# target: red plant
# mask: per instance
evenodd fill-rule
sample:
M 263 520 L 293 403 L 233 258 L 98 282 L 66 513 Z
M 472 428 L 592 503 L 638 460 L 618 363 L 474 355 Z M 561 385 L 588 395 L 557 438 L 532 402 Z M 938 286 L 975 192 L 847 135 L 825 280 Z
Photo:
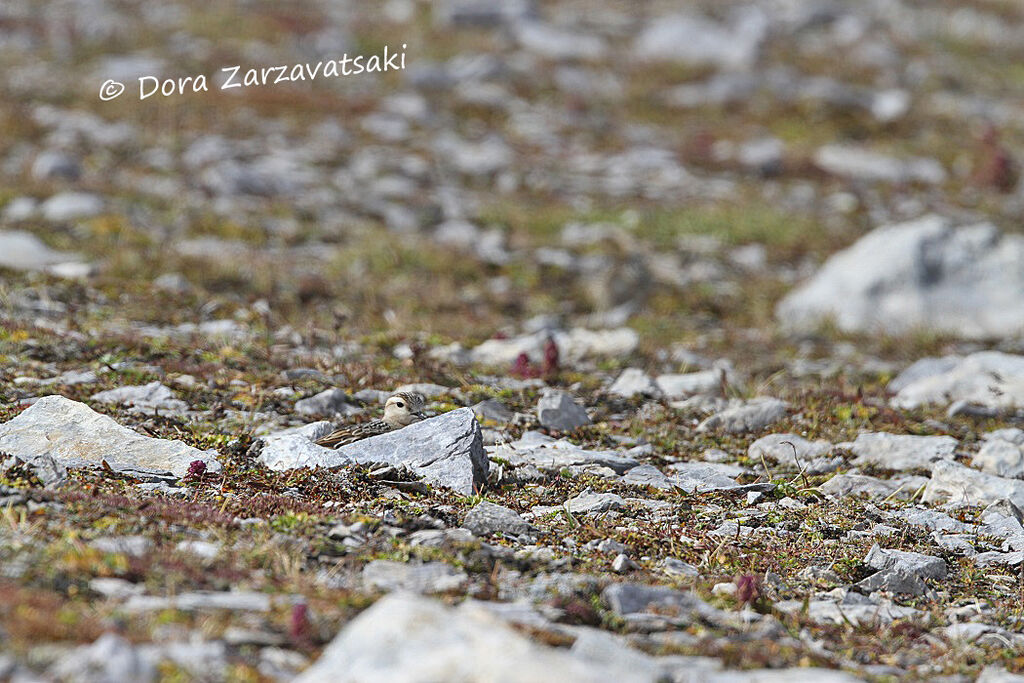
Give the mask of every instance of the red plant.
M 195 460 L 190 463 L 185 479 L 196 479 L 201 478 L 204 473 L 206 472 L 207 466 L 205 462 L 201 460 Z
M 559 351 L 558 346 L 552 337 L 548 337 L 545 343 L 544 350 L 544 355 L 543 376 L 550 377 L 557 375 L 560 369 L 559 364 Z
M 743 574 L 736 578 L 737 589 L 736 596 L 741 604 L 753 604 L 761 595 L 760 582 L 758 576 L 751 574 Z
M 521 378 L 535 378 L 540 376 L 540 372 L 531 362 L 528 355 L 524 352 L 519 354 L 514 363 L 511 369 L 511 375 Z

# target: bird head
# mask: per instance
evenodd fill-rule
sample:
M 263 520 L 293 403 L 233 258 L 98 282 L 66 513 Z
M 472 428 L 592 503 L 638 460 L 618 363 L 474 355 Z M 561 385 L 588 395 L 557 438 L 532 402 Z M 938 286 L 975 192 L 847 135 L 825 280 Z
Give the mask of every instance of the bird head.
M 400 392 L 389 397 L 385 405 L 383 421 L 394 428 L 400 428 L 424 419 L 426 415 L 422 412 L 425 406 L 425 399 L 421 394 L 409 392 Z

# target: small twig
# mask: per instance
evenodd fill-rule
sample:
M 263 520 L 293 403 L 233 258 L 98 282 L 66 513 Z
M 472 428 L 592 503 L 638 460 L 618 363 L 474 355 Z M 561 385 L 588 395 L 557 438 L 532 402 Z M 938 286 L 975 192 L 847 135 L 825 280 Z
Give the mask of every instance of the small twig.
M 798 477 L 802 477 L 805 487 L 809 488 L 810 486 L 805 468 L 798 455 L 797 447 L 792 442 L 787 440 L 788 441 L 781 441 L 780 444 L 790 445 L 793 450 L 793 456 L 799 471 Z M 791 484 L 797 480 L 795 476 Z
M 771 472 L 766 463 L 763 449 L 760 449 L 759 454 L 760 452 L 760 457 L 762 465 L 768 477 L 769 482 L 773 481 L 774 478 Z

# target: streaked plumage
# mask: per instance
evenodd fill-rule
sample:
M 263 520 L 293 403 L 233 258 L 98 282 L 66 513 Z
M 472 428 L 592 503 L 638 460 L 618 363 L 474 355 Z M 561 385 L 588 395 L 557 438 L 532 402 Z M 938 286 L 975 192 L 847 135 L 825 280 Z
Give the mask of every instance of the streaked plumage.
M 399 392 L 389 397 L 385 405 L 383 418 L 366 423 L 344 426 L 322 437 L 315 442 L 318 445 L 330 448 L 335 448 L 404 427 L 425 418 L 423 411 L 425 400 L 421 394 L 409 392 Z

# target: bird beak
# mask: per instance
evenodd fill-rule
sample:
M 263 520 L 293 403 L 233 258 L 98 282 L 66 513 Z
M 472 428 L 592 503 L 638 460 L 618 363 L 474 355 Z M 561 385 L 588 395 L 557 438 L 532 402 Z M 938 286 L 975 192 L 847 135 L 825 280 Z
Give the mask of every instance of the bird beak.
M 426 419 L 427 417 L 426 413 L 421 412 L 417 412 L 412 414 L 420 420 Z

